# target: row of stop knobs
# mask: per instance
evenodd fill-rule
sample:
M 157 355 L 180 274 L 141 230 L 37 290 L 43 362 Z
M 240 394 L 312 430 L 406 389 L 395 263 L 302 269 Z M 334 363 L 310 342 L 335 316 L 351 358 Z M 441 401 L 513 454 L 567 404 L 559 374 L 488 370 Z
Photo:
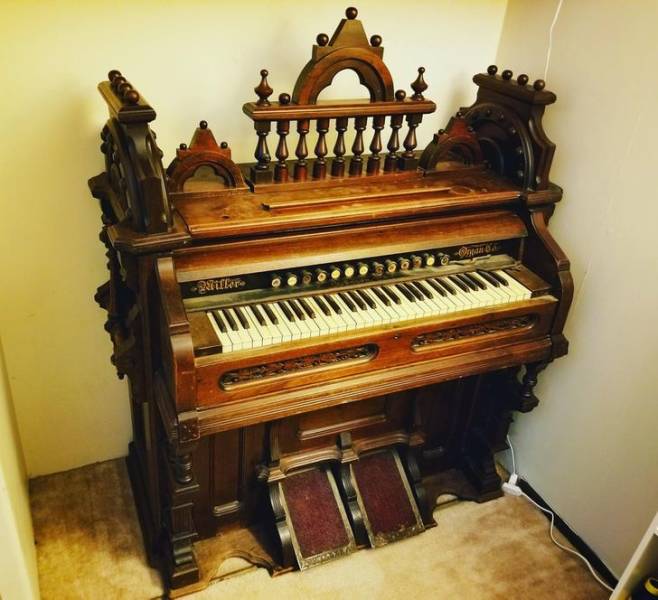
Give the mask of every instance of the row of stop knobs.
M 449 263 L 449 255 L 442 253 L 431 253 L 427 252 L 422 254 L 415 254 L 386 259 L 380 262 L 376 260 L 367 262 L 347 263 L 336 265 L 332 265 L 326 268 L 318 267 L 314 269 L 305 269 L 300 272 L 289 272 L 284 275 L 277 273 L 271 273 L 271 287 L 278 288 L 285 286 L 292 287 L 299 284 L 306 285 L 313 283 L 324 283 L 328 281 L 336 281 L 358 277 L 362 278 L 371 275 L 377 277 L 398 272 L 438 265 L 445 265 Z

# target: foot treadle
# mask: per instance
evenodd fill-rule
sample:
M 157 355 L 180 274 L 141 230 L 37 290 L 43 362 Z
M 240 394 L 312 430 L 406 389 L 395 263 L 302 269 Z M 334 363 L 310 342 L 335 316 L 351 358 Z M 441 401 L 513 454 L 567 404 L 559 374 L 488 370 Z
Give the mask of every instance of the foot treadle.
M 350 465 L 358 502 L 371 546 L 378 547 L 400 539 L 416 535 L 424 530 L 422 519 L 397 451 L 393 449 L 385 449 L 362 456 Z
M 326 466 L 319 466 L 291 474 L 277 484 L 280 488 L 282 503 L 295 555 L 299 566 L 302 570 L 350 553 L 357 549 L 354 537 L 332 473 Z

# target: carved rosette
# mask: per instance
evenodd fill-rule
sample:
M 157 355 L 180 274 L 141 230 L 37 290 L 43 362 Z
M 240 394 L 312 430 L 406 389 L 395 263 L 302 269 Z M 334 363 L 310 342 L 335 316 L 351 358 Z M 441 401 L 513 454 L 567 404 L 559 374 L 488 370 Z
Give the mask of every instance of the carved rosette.
M 440 330 L 422 334 L 413 339 L 411 346 L 414 350 L 428 346 L 438 344 L 458 341 L 465 338 L 476 337 L 497 333 L 523 329 L 532 327 L 537 320 L 535 315 L 525 315 L 521 316 L 495 320 L 487 323 L 477 323 L 464 326 Z
M 342 365 L 352 362 L 361 362 L 371 360 L 377 355 L 378 347 L 372 343 L 360 346 L 304 356 L 292 359 L 243 368 L 227 372 L 220 377 L 219 384 L 221 388 L 228 389 L 234 386 L 262 381 L 268 379 L 315 369 Z

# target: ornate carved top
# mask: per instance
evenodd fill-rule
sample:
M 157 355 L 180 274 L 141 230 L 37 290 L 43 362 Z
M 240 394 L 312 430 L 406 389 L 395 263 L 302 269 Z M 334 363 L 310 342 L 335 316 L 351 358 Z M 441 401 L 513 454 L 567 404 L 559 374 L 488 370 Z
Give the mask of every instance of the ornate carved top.
M 335 75 L 342 70 L 349 69 L 355 71 L 361 83 L 368 89 L 371 101 L 393 101 L 394 92 L 391 74 L 382 59 L 383 55 L 382 37 L 374 34 L 369 42 L 361 21 L 357 19 L 358 12 L 356 8 L 351 7 L 346 10 L 346 18 L 342 19 L 332 37 L 328 41 L 326 34 L 317 35 L 318 44 L 313 46 L 312 57 L 300 74 L 296 82 L 292 96 L 293 102 L 297 104 L 315 104 L 321 91 L 330 85 Z
M 173 192 L 183 191 L 185 182 L 194 175 L 197 170 L 204 166 L 208 166 L 220 177 L 224 180 L 226 187 L 239 188 L 246 188 L 247 186 L 240 170 L 231 159 L 231 151 L 226 142 L 222 142 L 218 145 L 213 134 L 206 121 L 201 121 L 193 136 L 189 145 L 181 144 L 176 152 L 176 157 L 169 166 L 167 170 L 169 190 Z

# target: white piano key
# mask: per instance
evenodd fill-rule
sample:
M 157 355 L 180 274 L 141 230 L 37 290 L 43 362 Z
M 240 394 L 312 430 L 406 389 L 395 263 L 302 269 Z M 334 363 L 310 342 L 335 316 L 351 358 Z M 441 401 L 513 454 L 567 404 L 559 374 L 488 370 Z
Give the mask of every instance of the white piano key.
M 266 325 L 270 332 L 272 336 L 272 344 L 282 343 L 289 340 L 283 335 L 283 331 L 280 327 L 279 322 L 275 323 L 270 317 L 268 313 L 265 309 L 265 306 L 261 304 L 259 307 L 267 324 Z M 276 315 L 273 310 L 271 304 L 268 304 L 267 306 L 276 318 Z M 278 322 L 278 316 L 277 319 Z
M 340 306 L 342 313 L 338 316 L 343 318 L 347 326 L 348 331 L 362 328 L 364 324 L 363 320 L 357 317 L 355 312 L 352 311 L 338 294 L 332 294 L 332 297 L 336 303 Z
M 368 297 L 375 306 L 375 309 L 370 309 L 376 311 L 380 319 L 380 323 L 384 324 L 388 324 L 392 321 L 392 317 L 387 309 L 386 305 L 383 304 L 381 300 L 372 290 L 367 288 L 362 288 L 362 293 Z
M 251 310 L 251 307 L 245 306 L 243 310 L 245 317 L 249 322 L 253 333 L 259 338 L 255 342 L 255 347 L 263 347 L 271 344 L 271 337 L 258 322 Z
M 226 316 L 229 310 L 225 309 L 221 309 L 219 312 L 219 317 L 217 318 L 222 318 L 224 323 L 226 324 L 226 332 L 230 339 L 232 343 L 232 352 L 239 351 L 244 349 L 244 339 L 240 336 L 238 331 L 233 329 L 229 320 Z M 232 312 L 229 317 L 233 318 Z
M 242 349 L 249 349 L 253 348 L 253 340 L 251 336 L 248 331 L 242 327 L 240 320 L 234 308 L 227 308 L 226 311 L 230 313 L 234 320 L 237 326 L 237 333 L 241 340 L 242 344 Z
M 354 324 L 353 319 L 344 315 L 342 306 L 336 300 L 333 294 L 324 294 L 322 297 L 332 314 L 335 323 L 337 324 L 339 332 L 343 332 L 353 328 Z M 340 309 L 341 313 L 337 312 L 331 302 L 328 301 L 329 297 Z
M 290 300 L 286 302 L 289 309 L 293 314 L 294 322 L 297 326 L 301 333 L 302 339 L 310 338 L 312 333 L 311 329 L 306 321 L 306 316 L 301 310 L 301 307 L 297 307 L 293 307 L 292 302 L 294 302 Z M 296 308 L 301 311 L 302 316 L 303 317 L 299 317 L 295 309 Z
M 339 326 L 331 314 L 327 315 L 324 311 L 323 306 L 329 306 L 323 301 L 322 307 L 313 296 L 307 299 L 307 300 L 314 309 L 321 319 L 324 324 L 321 328 L 324 327 L 327 334 L 331 334 L 336 332 L 339 330 Z
M 230 337 L 226 333 L 222 332 L 217 322 L 214 314 L 209 311 L 206 314 L 215 333 L 220 342 L 221 346 L 221 353 L 229 353 L 233 351 L 233 343 Z
M 279 323 L 279 329 L 281 330 L 284 341 L 292 341 L 301 339 L 301 334 L 298 328 L 291 322 L 290 322 L 276 302 L 272 302 L 270 306 L 277 318 Z
M 531 299 L 532 295 L 531 291 L 524 286 L 513 277 L 505 272 L 503 271 L 497 271 L 500 275 L 505 277 L 508 281 L 512 287 L 513 287 L 518 291 L 520 295 L 522 300 Z

